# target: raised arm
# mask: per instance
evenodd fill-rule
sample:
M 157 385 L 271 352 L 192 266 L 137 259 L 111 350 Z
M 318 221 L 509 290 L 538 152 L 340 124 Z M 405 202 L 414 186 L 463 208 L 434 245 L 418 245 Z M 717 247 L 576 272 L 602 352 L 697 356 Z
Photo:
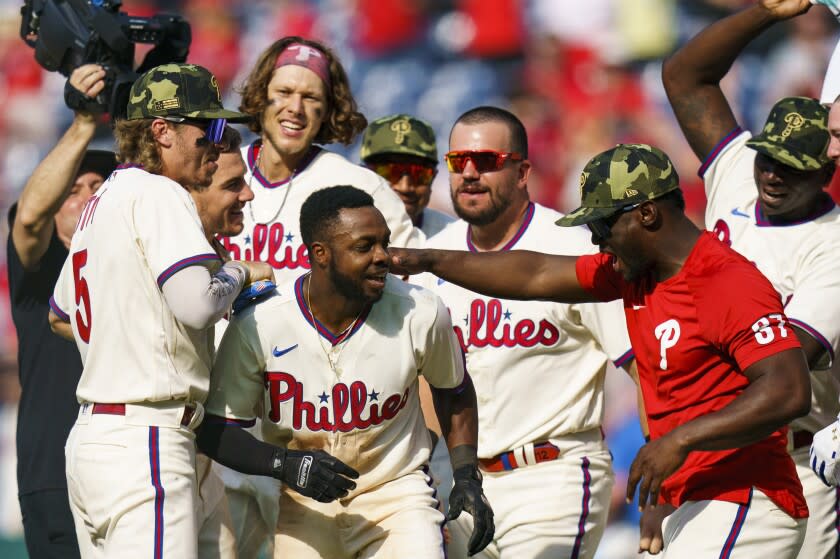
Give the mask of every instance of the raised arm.
M 576 272 L 576 257 L 551 255 L 529 251 L 515 251 L 475 253 L 471 252 L 427 249 L 408 249 L 388 248 L 392 258 L 392 274 L 415 274 L 423 272 L 430 272 L 442 279 L 479 293 L 494 297 L 523 300 L 548 300 L 569 303 L 595 301 L 594 297 L 580 286 Z
M 31 270 L 35 268 L 47 249 L 55 227 L 55 216 L 70 193 L 80 165 L 88 146 L 94 135 L 96 125 L 95 116 L 85 112 L 76 112 L 73 122 L 57 144 L 35 169 L 26 184 L 19 198 L 17 212 L 11 232 L 13 243 L 24 269 Z M 70 83 L 87 96 L 94 97 L 104 88 L 105 72 L 97 65 L 90 64 L 78 67 L 71 75 Z
M 703 30 L 667 59 L 663 66 L 663 84 L 676 117 L 689 144 L 699 159 L 704 160 L 721 140 L 738 125 L 734 114 L 720 87 L 720 82 L 747 44 L 776 22 L 794 17 L 807 11 L 811 5 L 809 0 L 761 0 L 757 4 L 718 21 Z

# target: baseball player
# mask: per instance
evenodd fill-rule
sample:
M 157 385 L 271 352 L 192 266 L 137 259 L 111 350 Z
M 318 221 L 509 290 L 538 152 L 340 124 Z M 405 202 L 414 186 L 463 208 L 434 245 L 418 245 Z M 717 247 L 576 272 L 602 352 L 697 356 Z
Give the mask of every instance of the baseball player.
M 167 64 L 148 71 L 131 88 L 126 120 L 117 121 L 115 133 L 123 163 L 88 202 L 76 225 L 67 258 L 55 288 L 50 319 L 55 331 L 75 337 L 84 367 L 77 391 L 80 413 L 66 444 L 68 490 L 82 557 L 116 556 L 126 553 L 156 557 L 195 557 L 197 553 L 197 487 L 194 428 L 202 419 L 212 354 L 212 325 L 225 313 L 242 286 L 250 281 L 270 277 L 271 271 L 262 263 L 227 262 L 223 265 L 204 232 L 188 189 L 210 184 L 216 168 L 226 119 L 241 120 L 247 116 L 223 109 L 215 77 L 202 67 L 188 64 Z
M 639 487 L 639 506 L 661 502 L 656 508 L 676 509 L 664 523 L 665 556 L 671 558 L 796 557 L 804 537 L 808 511 L 793 461 L 787 452 L 786 423 L 808 412 L 810 401 L 809 371 L 799 343 L 786 318 L 778 294 L 752 263 L 718 240 L 713 233 L 700 231 L 686 216 L 678 177 L 668 157 L 655 147 L 639 144 L 621 144 L 592 158 L 581 174 L 582 207 L 557 221 L 562 226 L 587 224 L 601 253 L 574 258 L 520 250 L 483 252 L 393 249 L 394 272 L 428 271 L 445 280 L 494 297 L 574 302 L 622 299 L 639 375 L 651 440 L 640 449 L 631 467 L 627 487 L 628 503 Z
M 261 54 L 244 85 L 240 110 L 254 117 L 248 127 L 260 137 L 242 151 L 247 166 L 246 179 L 255 196 L 244 208 L 245 227 L 241 234 L 221 239 L 232 258 L 267 262 L 274 268 L 277 285 L 293 279 L 309 268 L 308 256 L 298 229 L 300 210 L 305 199 L 316 190 L 339 183 L 350 183 L 371 194 L 391 229 L 392 242 L 400 246 L 417 246 L 423 242 L 422 231 L 413 227 L 399 198 L 381 176 L 319 146 L 335 142 L 350 144 L 366 125 L 365 117 L 357 110 L 346 74 L 337 56 L 321 42 L 286 36 L 272 44 Z M 235 522 L 250 532 L 237 531 L 241 559 L 256 559 L 256 551 L 248 555 L 245 547 L 258 549 L 261 541 L 272 536 L 276 522 L 277 489 L 271 480 L 259 479 L 249 480 L 234 472 L 221 470 L 228 489 L 234 518 L 253 518 L 247 522 Z M 260 510 L 261 522 L 256 522 L 255 510 Z M 269 529 L 264 534 L 259 525 Z
M 434 130 L 427 122 L 405 114 L 395 114 L 378 119 L 369 124 L 363 136 L 360 156 L 364 165 L 386 179 L 401 199 L 414 226 L 420 228 L 427 238 L 433 236 L 455 219 L 450 215 L 427 207 L 430 200 L 432 183 L 437 173 L 438 156 Z
M 437 293 L 448 307 L 479 401 L 479 455 L 485 491 L 493 506 L 497 523 L 496 537 L 481 557 L 592 557 L 605 527 L 614 478 L 609 453 L 601 432 L 604 408 L 604 379 L 608 359 L 620 366 L 633 360 L 622 308 L 618 303 L 574 305 L 487 297 L 428 274 L 417 282 Z M 427 241 L 427 247 L 476 251 L 536 250 L 550 244 L 552 253 L 581 254 L 593 252 L 589 237 L 582 228 L 558 230 L 554 224 L 562 214 L 529 201 L 528 184 L 530 169 L 525 128 L 516 116 L 497 107 L 477 107 L 458 117 L 451 132 L 447 155 L 453 206 L 461 219 Z M 470 517 L 463 516 L 449 526 L 453 538 L 448 550 L 451 558 L 467 557 L 466 537 L 472 530 Z
M 754 135 L 740 128 L 719 84 L 742 49 L 771 24 L 803 13 L 811 7 L 808 0 L 765 0 L 721 20 L 699 33 L 668 60 L 663 69 L 663 81 L 675 114 L 690 145 L 702 163 L 699 174 L 704 180 L 707 199 L 705 225 L 727 244 L 756 264 L 781 296 L 792 331 L 803 346 L 811 372 L 812 402 L 810 414 L 790 424 L 788 448 L 795 462 L 810 512 L 805 540 L 799 558 L 834 558 L 838 543 L 837 491 L 824 485 L 810 468 L 808 451 L 815 432 L 833 421 L 840 410 L 840 386 L 836 376 L 840 369 L 833 364 L 835 352 L 840 348 L 840 284 L 837 280 L 840 275 L 840 211 L 825 190 L 836 168 L 825 152 L 829 142 L 827 127 L 828 110 L 815 99 L 791 96 L 775 103 L 760 134 Z
M 336 186 L 313 193 L 302 206 L 300 229 L 313 262 L 312 271 L 279 287 L 275 295 L 235 316 L 224 335 L 214 367 L 206 422 L 199 437 L 199 445 L 216 460 L 247 473 L 270 475 L 285 480 L 275 538 L 275 557 L 339 559 L 361 557 L 444 557 L 441 529 L 443 522 L 427 472 L 430 446 L 416 391 L 421 373 L 436 390 L 435 402 L 451 454 L 455 483 L 451 497 L 453 517 L 465 509 L 476 518 L 471 550 L 476 553 L 493 538 L 493 514 L 482 492 L 476 456 L 477 421 L 474 390 L 463 370 L 463 357 L 445 307 L 434 294 L 388 275 L 389 230 L 371 195 L 350 186 Z M 320 473 L 327 450 L 340 461 L 332 478 Z M 237 426 L 251 424 L 261 416 L 264 444 Z M 296 459 L 302 449 L 320 451 L 307 462 Z
M 418 246 L 424 239 L 421 231 L 413 227 L 400 200 L 382 177 L 316 145 L 337 142 L 349 144 L 366 125 L 365 117 L 357 111 L 345 72 L 335 54 L 321 43 L 294 37 L 286 37 L 275 42 L 262 53 L 243 87 L 240 110 L 254 117 L 248 127 L 260 137 L 242 151 L 249 169 L 246 178 L 256 197 L 246 205 L 244 232 L 223 242 L 233 258 L 264 261 L 275 269 L 278 285 L 309 268 L 308 257 L 298 229 L 298 219 L 302 202 L 315 190 L 340 182 L 352 184 L 371 194 L 390 227 L 393 243 L 399 246 Z

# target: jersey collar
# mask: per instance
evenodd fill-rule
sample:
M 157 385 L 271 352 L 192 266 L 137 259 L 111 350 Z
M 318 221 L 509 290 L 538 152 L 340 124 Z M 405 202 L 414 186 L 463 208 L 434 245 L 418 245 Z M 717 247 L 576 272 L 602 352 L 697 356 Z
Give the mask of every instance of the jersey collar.
M 323 149 L 316 145 L 312 145 L 290 177 L 281 181 L 273 183 L 263 176 L 256 166 L 256 162 L 262 147 L 262 139 L 257 139 L 249 145 L 247 152 L 247 161 L 248 167 L 252 174 L 263 187 L 270 189 L 276 188 L 284 185 L 288 183 L 297 175 L 304 171 L 312 162 Z
M 499 250 L 504 251 L 511 250 L 513 247 L 524 234 L 532 220 L 535 212 L 535 205 L 533 202 L 529 202 L 524 217 L 520 226 L 515 235 Z M 468 225 L 466 241 L 468 249 L 472 252 L 480 252 L 478 248 L 473 244 L 472 239 L 471 228 Z
M 365 322 L 373 306 L 372 304 L 368 304 L 359 316 L 352 328 L 338 336 L 334 335 L 331 331 L 313 316 L 306 302 L 303 287 L 304 280 L 309 273 L 305 273 L 296 280 L 294 289 L 297 303 L 304 318 L 317 332 L 321 336 L 331 343 L 332 346 L 337 345 L 353 336 L 362 326 Z

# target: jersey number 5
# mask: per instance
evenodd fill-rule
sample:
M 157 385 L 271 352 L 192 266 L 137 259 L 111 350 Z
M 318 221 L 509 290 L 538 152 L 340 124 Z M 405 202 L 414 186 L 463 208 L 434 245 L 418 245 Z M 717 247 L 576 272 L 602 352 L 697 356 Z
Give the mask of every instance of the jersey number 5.
M 87 249 L 76 252 L 72 256 L 75 298 L 76 307 L 75 320 L 79 336 L 85 343 L 89 343 L 91 328 L 91 312 L 90 297 L 87 280 L 81 276 L 82 268 L 87 264 Z M 85 315 L 83 318 L 81 305 L 83 305 Z
M 786 338 L 788 335 L 788 330 L 785 325 L 786 321 L 784 315 L 776 313 L 759 318 L 752 326 L 756 340 L 760 345 L 765 345 L 771 342 L 775 339 L 775 333 L 771 321 L 775 322 L 781 338 Z

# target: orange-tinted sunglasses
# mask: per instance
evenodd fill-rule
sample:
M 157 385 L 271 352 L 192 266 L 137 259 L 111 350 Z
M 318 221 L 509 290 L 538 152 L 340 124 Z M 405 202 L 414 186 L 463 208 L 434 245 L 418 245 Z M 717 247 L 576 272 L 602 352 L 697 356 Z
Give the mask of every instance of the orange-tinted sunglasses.
M 386 163 L 379 163 L 369 164 L 368 167 L 391 183 L 396 183 L 404 176 L 408 176 L 413 184 L 423 186 L 431 184 L 434 178 L 436 170 L 434 166 L 427 165 L 416 163 L 404 163 L 388 162 Z
M 478 173 L 485 173 L 501 170 L 507 160 L 516 161 L 520 161 L 524 159 L 520 153 L 501 152 L 490 150 L 464 150 L 462 151 L 451 151 L 446 154 L 445 157 L 449 171 L 453 173 L 462 173 L 468 161 L 472 161 L 475 168 Z

